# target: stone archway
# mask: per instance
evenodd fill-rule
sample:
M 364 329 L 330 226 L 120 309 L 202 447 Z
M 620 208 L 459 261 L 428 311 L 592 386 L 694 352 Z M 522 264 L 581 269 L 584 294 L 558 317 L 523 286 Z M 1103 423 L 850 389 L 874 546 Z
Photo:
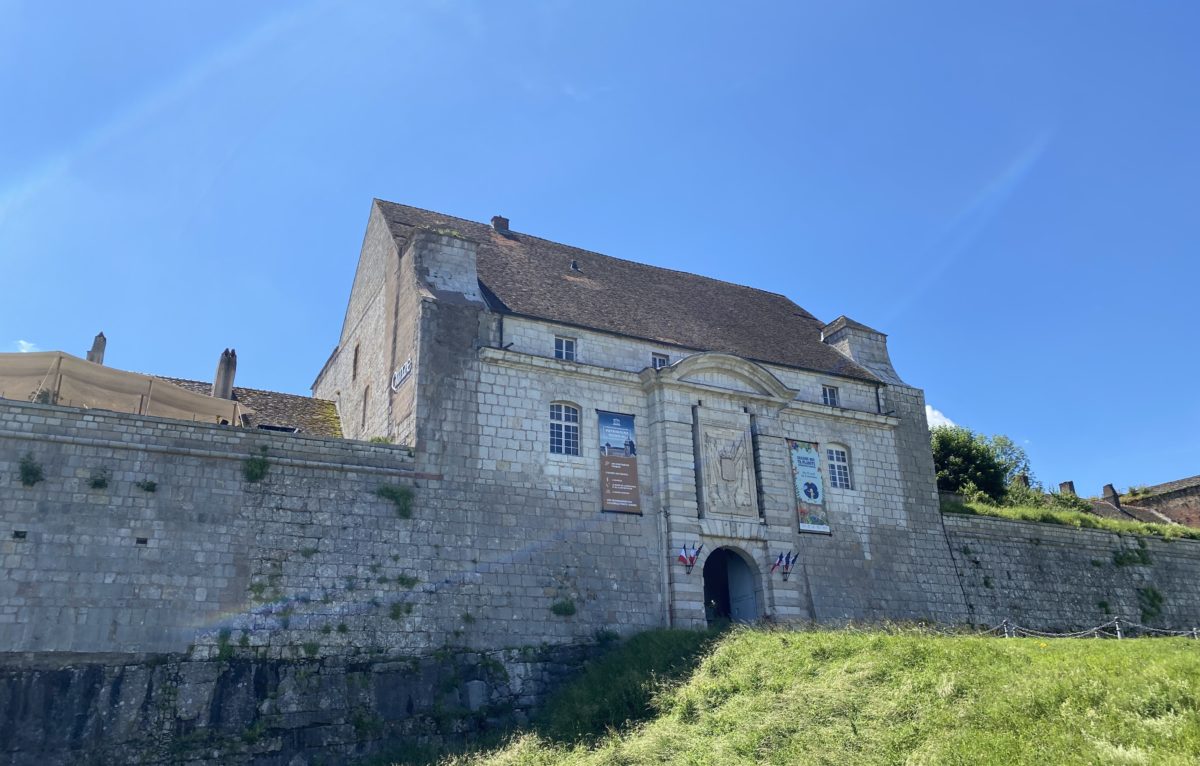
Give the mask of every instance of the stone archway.
M 761 615 L 759 604 L 757 583 L 758 577 L 755 565 L 734 549 L 722 547 L 715 550 L 708 556 L 703 569 L 704 599 L 706 618 L 710 624 L 716 621 L 727 620 L 745 623 L 757 621 Z

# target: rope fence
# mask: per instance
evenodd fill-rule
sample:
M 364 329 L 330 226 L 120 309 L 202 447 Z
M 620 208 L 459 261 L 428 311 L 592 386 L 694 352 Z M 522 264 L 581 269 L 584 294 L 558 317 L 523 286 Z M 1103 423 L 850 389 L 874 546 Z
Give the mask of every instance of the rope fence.
M 1116 617 L 1106 623 L 1087 629 L 1070 632 L 1057 632 L 1041 631 L 1019 625 L 1008 619 L 993 627 L 980 630 L 945 630 L 930 626 L 926 627 L 933 632 L 950 636 L 974 635 L 1013 638 L 1027 637 L 1034 638 L 1106 638 L 1119 639 L 1145 637 L 1181 637 L 1195 640 L 1200 639 L 1200 628 L 1181 630 L 1161 629 Z

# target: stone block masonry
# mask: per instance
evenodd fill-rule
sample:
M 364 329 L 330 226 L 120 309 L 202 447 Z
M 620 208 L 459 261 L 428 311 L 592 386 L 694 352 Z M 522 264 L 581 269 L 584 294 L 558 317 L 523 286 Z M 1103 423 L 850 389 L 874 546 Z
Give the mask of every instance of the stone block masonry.
M 455 743 L 480 733 L 526 722 L 533 704 L 595 651 L 584 646 L 488 653 L 446 652 L 433 656 L 352 661 L 347 659 L 192 661 L 177 655 L 115 656 L 41 655 L 35 658 L 0 654 L 0 764 L 7 766 L 73 766 L 77 764 L 253 764 L 260 766 L 350 763 L 373 757 L 386 759 L 390 748 L 402 742 Z
M 276 434 L 7 401 L 0 410 L 0 647 L 19 652 L 187 652 L 197 659 L 223 653 L 266 659 L 424 653 L 450 646 L 483 649 L 574 642 L 605 628 L 627 633 L 660 625 L 659 588 L 642 556 L 622 552 L 638 531 L 640 519 L 597 518 L 590 500 L 568 487 L 548 487 L 536 482 L 505 483 L 416 471 L 407 450 L 389 445 Z M 395 502 L 376 494 L 383 486 L 411 488 L 414 498 L 410 518 L 403 518 Z M 244 465 L 265 447 L 268 470 L 261 482 L 246 479 Z M 30 454 L 45 477 L 29 488 L 20 483 L 20 461 Z M 571 618 L 554 615 L 550 606 L 569 599 L 578 607 Z M 110 475 L 104 487 L 91 486 L 97 470 Z M 585 555 L 587 550 L 612 552 L 606 557 Z
M 1169 541 L 1054 525 L 993 518 L 948 514 L 944 516 L 949 545 L 973 623 L 992 627 L 1005 619 L 1036 630 L 1062 632 L 1088 629 L 1117 617 L 1162 629 L 1187 630 L 1200 627 L 1200 542 L 1185 540 Z

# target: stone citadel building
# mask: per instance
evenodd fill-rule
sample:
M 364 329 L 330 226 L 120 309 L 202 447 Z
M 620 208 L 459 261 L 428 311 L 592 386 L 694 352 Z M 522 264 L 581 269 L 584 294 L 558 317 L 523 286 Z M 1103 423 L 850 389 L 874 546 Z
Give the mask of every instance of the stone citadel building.
M 892 367 L 883 334 L 843 316 L 826 325 L 782 295 L 601 255 L 511 230 L 506 219 L 495 216 L 490 226 L 378 200 L 372 209 L 339 344 L 312 386 L 315 397 L 336 402 L 346 437 L 384 437 L 414 447 L 420 470 L 476 476 L 499 487 L 526 487 L 539 493 L 538 508 L 513 508 L 487 523 L 505 530 L 544 526 L 581 533 L 563 540 L 576 557 L 608 559 L 617 570 L 640 572 L 637 582 L 610 583 L 628 594 L 643 592 L 662 624 L 699 625 L 714 617 L 792 619 L 918 618 L 957 621 L 967 617 L 940 525 L 922 391 L 904 382 Z M 694 576 L 685 561 L 697 549 Z
M 121 373 L 103 366 L 103 337 L 83 361 L 59 355 L 0 360 L 0 722 L 0 764 L 146 763 L 283 764 L 346 762 L 382 751 L 397 739 L 436 738 L 516 722 L 602 638 L 665 626 L 700 627 L 712 620 L 917 620 L 995 625 L 1005 618 L 1038 630 L 1080 630 L 1120 617 L 1183 630 L 1200 626 L 1200 544 L 939 512 L 922 394 L 895 373 L 883 334 L 843 317 L 826 325 L 781 295 L 592 253 L 514 231 L 499 217 L 490 226 L 376 200 L 371 211 L 339 343 L 306 397 L 236 387 L 233 350 L 223 353 L 213 383 Z

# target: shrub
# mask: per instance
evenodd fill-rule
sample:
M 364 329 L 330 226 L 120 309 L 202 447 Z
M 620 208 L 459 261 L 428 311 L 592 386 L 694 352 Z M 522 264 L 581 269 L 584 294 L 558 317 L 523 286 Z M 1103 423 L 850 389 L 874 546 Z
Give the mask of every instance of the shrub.
M 1138 599 L 1141 612 L 1141 616 L 1142 622 L 1149 622 L 1157 617 L 1161 614 L 1164 597 L 1155 587 L 1151 586 L 1138 589 Z
M 412 510 L 413 492 L 410 486 L 399 485 L 382 485 L 376 489 L 376 495 L 394 503 L 399 517 L 406 519 L 411 517 Z
M 562 617 L 569 617 L 575 615 L 577 610 L 573 600 L 563 599 L 553 603 L 550 607 L 550 610 L 554 615 Z
M 418 578 L 410 575 L 400 574 L 395 577 L 395 581 L 398 586 L 408 589 L 410 589 L 420 582 Z
M 31 487 L 44 480 L 44 476 L 42 466 L 36 460 L 31 452 L 27 452 L 21 459 L 19 463 L 19 475 L 21 483 L 27 487 Z
M 152 493 L 156 491 L 157 487 L 157 482 L 150 480 L 144 480 L 136 482 L 135 486 L 139 489 L 145 492 Z
M 315 657 L 319 651 L 319 643 L 310 641 L 303 644 L 303 650 L 308 657 Z
M 93 489 L 103 489 L 107 487 L 111 478 L 111 471 L 106 468 L 99 468 L 92 471 L 89 481 L 89 486 Z
M 244 459 L 242 468 L 244 477 L 247 482 L 256 483 L 265 478 L 270 468 L 270 464 L 267 455 L 267 448 L 264 446 L 260 448 L 260 454 Z

